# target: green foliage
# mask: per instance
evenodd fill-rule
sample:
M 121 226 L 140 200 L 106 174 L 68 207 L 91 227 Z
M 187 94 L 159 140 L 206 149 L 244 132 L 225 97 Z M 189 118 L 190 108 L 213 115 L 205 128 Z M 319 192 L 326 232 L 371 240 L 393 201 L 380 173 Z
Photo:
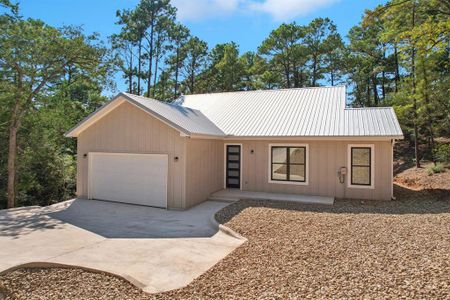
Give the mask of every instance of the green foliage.
M 434 151 L 434 157 L 436 160 L 436 161 L 444 163 L 450 163 L 450 143 L 438 143 L 435 148 Z
M 436 163 L 438 164 L 431 165 L 428 167 L 427 168 L 427 174 L 430 176 L 434 174 L 439 173 L 445 172 L 445 168 L 443 164 L 441 163 Z
M 96 35 L 85 35 L 79 27 L 54 28 L 38 20 L 29 19 L 25 20 L 17 16 L 13 18 L 2 18 L 0 36 L 0 124 L 0 175 L 0 207 L 4 207 L 8 195 L 8 206 L 37 204 L 44 205 L 63 200 L 73 196 L 75 184 L 74 180 L 76 147 L 75 141 L 65 138 L 63 134 L 80 120 L 104 102 L 105 98 L 101 96 L 102 90 L 110 86 L 109 76 L 113 70 L 108 49 L 101 44 Z M 16 143 L 16 147 L 8 146 Z

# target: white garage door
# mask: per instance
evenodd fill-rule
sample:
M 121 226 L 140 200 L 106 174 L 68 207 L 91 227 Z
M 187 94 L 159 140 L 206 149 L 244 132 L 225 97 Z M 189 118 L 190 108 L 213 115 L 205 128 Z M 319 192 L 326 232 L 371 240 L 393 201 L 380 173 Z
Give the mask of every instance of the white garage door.
M 108 200 L 127 203 L 167 208 L 167 185 L 168 163 L 168 156 L 164 154 L 141 154 L 119 153 L 91 153 L 89 155 L 89 166 L 88 181 L 89 179 L 88 196 L 91 199 Z

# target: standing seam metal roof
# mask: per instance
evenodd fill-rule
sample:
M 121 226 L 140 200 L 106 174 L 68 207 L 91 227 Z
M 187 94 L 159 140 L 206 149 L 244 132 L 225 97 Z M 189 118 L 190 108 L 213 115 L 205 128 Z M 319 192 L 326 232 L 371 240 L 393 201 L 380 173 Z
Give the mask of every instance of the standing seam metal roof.
M 293 136 L 324 136 L 403 136 L 398 121 L 392 108 L 346 108 L 346 91 L 344 86 L 334 87 L 302 88 L 298 89 L 250 91 L 192 95 L 183 96 L 175 102 L 183 106 L 199 110 L 227 135 L 248 137 Z

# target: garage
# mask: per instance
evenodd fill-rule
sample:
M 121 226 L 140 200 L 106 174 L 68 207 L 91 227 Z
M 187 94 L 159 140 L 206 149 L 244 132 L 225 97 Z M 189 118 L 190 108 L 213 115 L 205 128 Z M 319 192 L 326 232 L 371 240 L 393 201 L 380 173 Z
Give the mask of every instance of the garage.
M 88 171 L 88 199 L 106 200 L 125 203 L 158 207 L 167 208 L 167 189 L 168 167 L 168 155 L 164 154 L 147 154 L 125 153 L 108 153 L 90 152 L 88 155 L 89 164 Z

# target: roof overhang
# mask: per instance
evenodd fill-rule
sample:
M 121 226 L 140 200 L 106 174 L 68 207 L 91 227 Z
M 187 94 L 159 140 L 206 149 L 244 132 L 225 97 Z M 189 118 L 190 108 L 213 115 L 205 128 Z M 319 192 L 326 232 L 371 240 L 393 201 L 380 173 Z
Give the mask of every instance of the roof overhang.
M 380 141 L 401 140 L 404 138 L 402 135 L 388 136 L 235 136 L 229 135 L 224 138 L 224 140 L 320 140 L 325 141 L 323 140 L 332 141 Z

